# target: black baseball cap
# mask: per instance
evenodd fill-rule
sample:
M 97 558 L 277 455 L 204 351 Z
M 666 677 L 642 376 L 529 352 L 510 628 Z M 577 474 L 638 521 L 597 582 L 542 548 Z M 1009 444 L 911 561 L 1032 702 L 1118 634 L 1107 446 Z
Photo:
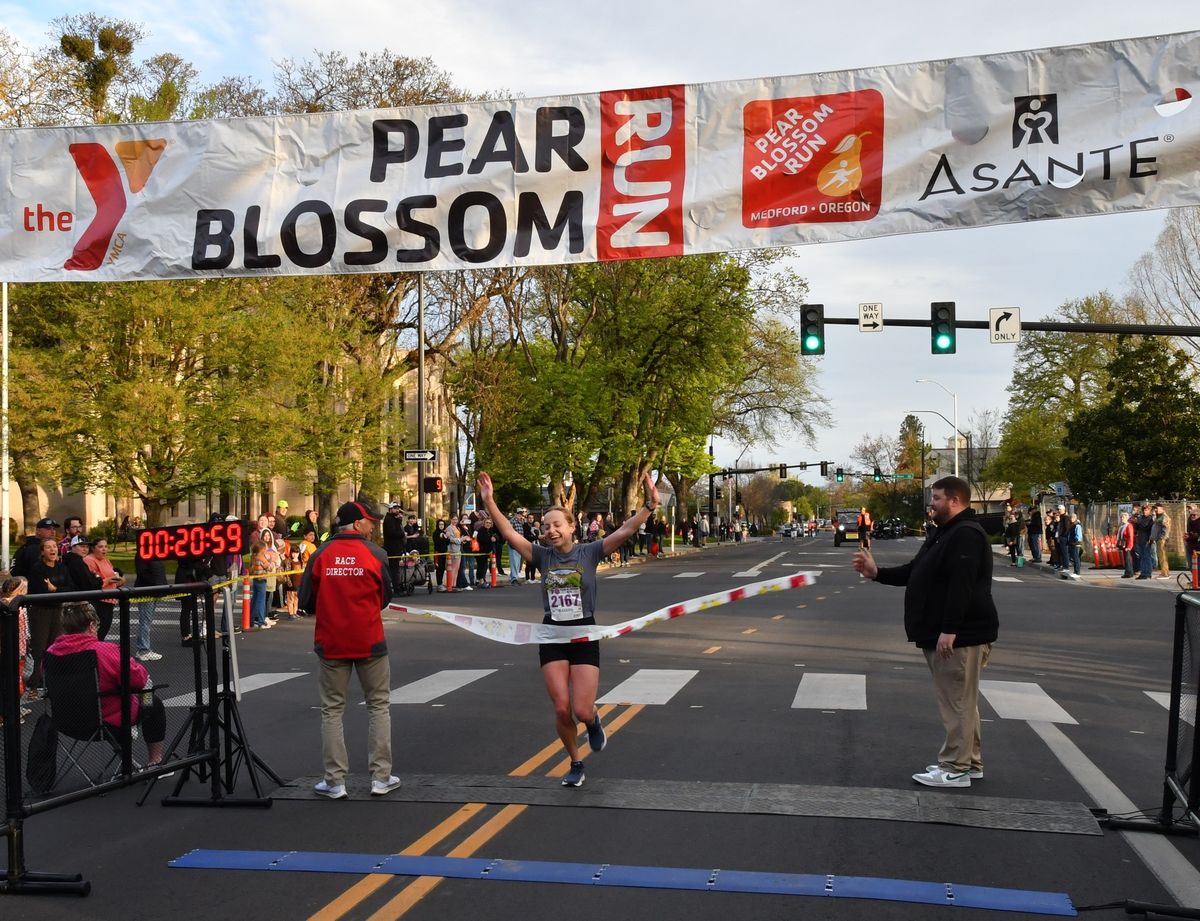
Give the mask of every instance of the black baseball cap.
M 36 528 L 56 528 L 60 525 L 53 519 L 48 517 L 39 520 L 36 524 Z
M 365 519 L 375 522 L 380 520 L 378 514 L 373 512 L 364 505 L 358 502 L 351 501 L 345 503 L 339 507 L 336 517 L 339 526 L 345 526 L 361 519 Z

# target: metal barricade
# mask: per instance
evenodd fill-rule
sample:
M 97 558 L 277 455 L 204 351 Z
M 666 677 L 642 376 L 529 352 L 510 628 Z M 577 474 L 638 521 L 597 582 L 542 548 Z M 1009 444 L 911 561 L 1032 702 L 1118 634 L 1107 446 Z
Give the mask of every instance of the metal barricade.
M 25 821 L 33 815 L 134 784 L 150 781 L 141 805 L 160 776 L 175 773 L 174 792 L 163 800 L 164 805 L 268 805 L 253 769 L 256 764 L 278 782 L 279 778 L 248 749 L 232 691 L 231 638 L 222 644 L 219 662 L 213 588 L 206 582 L 177 585 L 21 596 L 20 603 L 32 617 L 54 617 L 66 603 L 116 601 L 119 660 L 119 685 L 101 692 L 99 659 L 75 656 L 69 683 L 60 663 L 72 659 L 70 652 L 49 657 L 58 664 L 60 687 L 94 692 L 56 695 L 53 688 L 21 698 L 20 620 L 16 613 L 0 606 L 0 700 L 4 819 L 0 831 L 7 837 L 7 870 L 0 882 L 0 893 L 63 892 L 86 895 L 91 886 L 79 876 L 30 872 L 24 864 Z M 156 613 L 168 597 L 180 600 L 181 634 L 189 631 L 192 640 L 186 652 L 143 657 L 154 660 L 152 685 L 143 690 L 140 667 L 134 682 L 131 620 L 135 604 L 140 627 Z M 162 759 L 156 766 L 141 763 L 135 751 L 139 720 L 134 720 L 134 694 L 169 692 L 166 703 L 148 697 L 139 702 L 139 715 L 147 719 L 157 710 L 163 724 Z M 236 782 L 236 762 L 247 762 L 257 797 L 243 800 L 229 798 Z M 209 787 L 207 799 L 187 799 L 179 794 L 193 776 Z M 91 773 L 88 748 L 97 748 L 107 763 L 95 774 Z M 226 594 L 224 611 L 231 616 L 232 599 Z

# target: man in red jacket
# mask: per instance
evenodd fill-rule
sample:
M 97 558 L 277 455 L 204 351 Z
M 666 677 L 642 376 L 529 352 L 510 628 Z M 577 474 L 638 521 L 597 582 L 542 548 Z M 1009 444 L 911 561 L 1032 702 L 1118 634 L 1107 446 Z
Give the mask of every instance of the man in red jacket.
M 315 651 L 319 660 L 319 684 L 322 714 L 321 730 L 324 777 L 314 788 L 315 793 L 333 799 L 346 799 L 345 778 L 349 768 L 343 728 L 346 694 L 351 671 L 356 670 L 368 711 L 368 742 L 373 795 L 383 796 L 401 784 L 391 772 L 390 666 L 380 611 L 391 601 L 392 588 L 386 553 L 371 539 L 380 517 L 359 502 L 347 502 L 338 509 L 334 535 L 309 558 L 301 581 L 299 607 L 315 615 Z

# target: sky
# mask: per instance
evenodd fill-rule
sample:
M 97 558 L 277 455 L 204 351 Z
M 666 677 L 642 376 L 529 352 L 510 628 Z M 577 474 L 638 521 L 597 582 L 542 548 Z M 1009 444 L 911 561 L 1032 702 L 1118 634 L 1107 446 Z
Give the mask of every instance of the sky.
M 271 90 L 273 61 L 311 57 L 316 51 L 380 51 L 429 57 L 469 91 L 530 96 L 848 69 L 1188 31 L 1200 28 L 1198 0 L 1159 0 L 1155 4 L 1029 0 L 896 3 L 892 0 L 757 0 L 750 4 L 671 0 L 614 8 L 533 0 L 423 0 L 419 3 L 384 0 L 259 0 L 254 4 L 216 0 L 201 3 L 161 0 L 0 2 L 0 26 L 33 47 L 46 43 L 48 20 L 67 13 L 92 12 L 141 22 L 149 33 L 142 47 L 146 55 L 171 50 L 193 63 L 206 83 L 237 74 L 252 77 Z M 799 247 L 790 264 L 809 284 L 809 302 L 826 304 L 827 316 L 856 317 L 859 302 L 883 302 L 885 329 L 869 335 L 847 326 L 829 326 L 818 386 L 829 400 L 833 421 L 810 445 L 784 430 L 773 447 L 716 442 L 717 463 L 768 464 L 826 460 L 845 465 L 863 435 L 896 434 L 907 411 L 930 410 L 951 418 L 957 394 L 959 427 L 964 432 L 973 413 L 1005 409 L 1015 347 L 990 344 L 984 331 L 960 330 L 957 355 L 931 357 L 927 329 L 886 328 L 888 318 L 928 319 L 930 301 L 955 300 L 959 319 L 987 319 L 989 307 L 1019 306 L 1024 320 L 1040 319 L 1063 302 L 1105 290 L 1119 297 L 1129 290 L 1129 271 L 1160 234 L 1165 213 L 1152 211 Z M 928 441 L 945 445 L 952 429 L 934 414 L 924 414 Z

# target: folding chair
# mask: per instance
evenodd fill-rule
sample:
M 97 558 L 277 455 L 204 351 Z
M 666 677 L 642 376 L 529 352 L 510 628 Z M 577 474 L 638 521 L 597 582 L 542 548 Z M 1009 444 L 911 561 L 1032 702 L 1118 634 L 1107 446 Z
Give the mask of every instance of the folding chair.
M 56 776 L 52 788 L 74 767 L 92 787 L 116 776 L 120 770 L 121 743 L 114 730 L 103 721 L 97 659 L 94 651 L 87 650 L 65 655 L 45 654 L 43 661 L 43 671 L 52 724 L 58 734 L 60 748 L 68 762 Z M 97 742 L 107 746 L 108 760 L 97 770 L 91 773 L 83 762 L 88 750 Z M 115 691 L 103 696 L 118 696 L 120 692 Z

